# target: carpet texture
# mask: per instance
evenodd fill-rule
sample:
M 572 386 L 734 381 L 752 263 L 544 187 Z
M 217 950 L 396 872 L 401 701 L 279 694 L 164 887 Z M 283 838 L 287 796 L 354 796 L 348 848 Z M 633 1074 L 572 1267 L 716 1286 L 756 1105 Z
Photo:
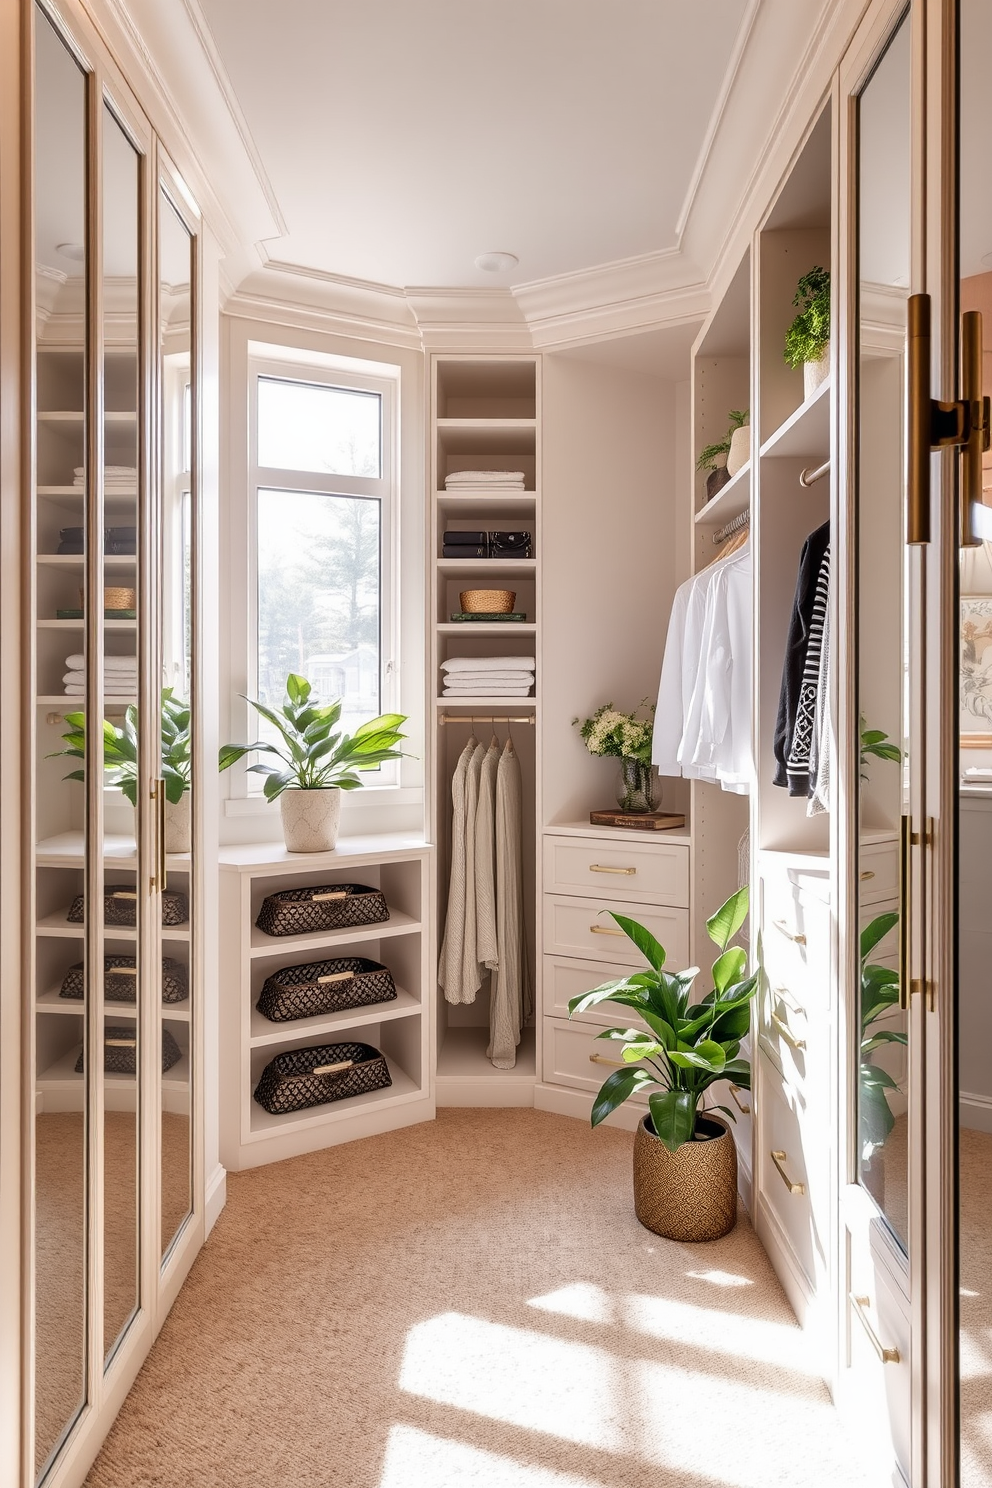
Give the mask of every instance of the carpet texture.
M 631 1134 L 529 1110 L 444 1110 L 433 1122 L 228 1177 L 228 1204 L 198 1260 L 89 1476 L 88 1488 L 447 1488 L 789 1488 L 873 1488 L 806 1357 L 806 1347 L 771 1267 L 745 1218 L 724 1240 L 691 1246 L 666 1242 L 640 1227 L 631 1210 Z

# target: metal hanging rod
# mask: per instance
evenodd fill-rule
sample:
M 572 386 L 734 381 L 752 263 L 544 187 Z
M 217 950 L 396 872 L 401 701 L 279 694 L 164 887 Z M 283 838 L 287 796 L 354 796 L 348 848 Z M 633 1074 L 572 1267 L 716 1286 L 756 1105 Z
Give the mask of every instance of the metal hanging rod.
M 509 723 L 534 725 L 536 721 L 534 715 L 518 716 L 494 715 L 453 715 L 442 713 L 439 717 L 439 722 L 442 726 L 451 723 Z
M 750 519 L 750 508 L 741 512 L 723 527 L 716 532 L 713 537 L 713 544 L 718 545 L 742 528 L 749 525 Z
M 804 488 L 808 488 L 828 474 L 831 467 L 829 459 L 815 469 L 806 468 L 802 470 L 799 476 L 800 483 Z

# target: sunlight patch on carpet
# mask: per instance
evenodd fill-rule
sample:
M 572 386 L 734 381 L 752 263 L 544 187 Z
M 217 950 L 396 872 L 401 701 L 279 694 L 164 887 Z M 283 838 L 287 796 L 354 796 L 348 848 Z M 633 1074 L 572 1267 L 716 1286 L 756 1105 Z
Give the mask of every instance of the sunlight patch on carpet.
M 526 1304 L 532 1308 L 589 1322 L 607 1324 L 613 1320 L 615 1309 L 613 1300 L 605 1290 L 591 1283 L 576 1283 L 543 1296 L 531 1299 Z
M 384 1468 L 379 1488 L 468 1488 L 471 1484 L 481 1488 L 600 1488 L 590 1480 L 545 1467 L 527 1464 L 427 1433 L 405 1425 L 397 1425 L 392 1428 L 387 1442 Z
M 747 1359 L 768 1364 L 820 1378 L 807 1341 L 794 1322 L 780 1323 L 655 1296 L 631 1295 L 624 1299 L 624 1318 L 627 1326 L 651 1338 L 668 1340 L 736 1359 Z M 731 1362 L 730 1374 L 737 1372 Z

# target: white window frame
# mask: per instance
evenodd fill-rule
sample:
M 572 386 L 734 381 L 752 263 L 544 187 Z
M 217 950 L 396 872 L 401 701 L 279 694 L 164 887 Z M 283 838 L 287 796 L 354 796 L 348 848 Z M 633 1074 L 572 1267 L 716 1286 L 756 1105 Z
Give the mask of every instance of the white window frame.
M 258 493 L 260 489 L 364 497 L 380 501 L 380 713 L 399 711 L 398 617 L 400 612 L 399 579 L 399 369 L 354 358 L 249 342 L 247 393 L 248 465 L 247 518 L 246 655 L 249 695 L 257 695 L 258 663 Z M 378 394 L 381 400 L 381 467 L 379 478 L 334 475 L 259 466 L 258 459 L 258 381 L 265 377 Z M 262 794 L 262 777 L 247 772 L 249 760 L 231 769 L 227 813 L 238 815 L 271 809 Z M 376 798 L 395 798 L 401 786 L 400 764 L 385 763 L 359 794 L 364 804 L 372 804 Z M 250 731 L 257 725 L 254 710 L 246 709 L 246 725 Z
M 189 352 L 165 354 L 163 373 L 165 421 L 163 433 L 163 503 L 162 522 L 163 626 L 162 685 L 174 687 L 179 695 L 189 702 L 189 693 L 181 668 L 184 647 L 183 576 L 182 570 L 185 554 L 183 519 L 184 498 L 191 493 L 192 477 L 186 458 L 185 433 L 186 394 L 191 382 L 191 366 Z

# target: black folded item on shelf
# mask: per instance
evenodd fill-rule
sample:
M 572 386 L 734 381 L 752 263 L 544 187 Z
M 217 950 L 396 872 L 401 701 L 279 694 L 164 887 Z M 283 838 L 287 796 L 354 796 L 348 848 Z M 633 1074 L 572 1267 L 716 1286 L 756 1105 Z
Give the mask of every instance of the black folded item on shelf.
M 528 558 L 532 556 L 532 536 L 530 532 L 520 531 L 509 532 L 499 531 L 462 531 L 447 529 L 443 537 L 443 557 L 515 557 Z
M 104 1041 L 104 1069 L 106 1073 L 135 1075 L 137 1059 L 137 1034 L 135 1024 L 123 1026 L 105 1026 Z M 161 1030 L 161 1067 L 164 1074 L 181 1060 L 182 1052 L 174 1037 L 167 1028 Z M 84 1053 L 81 1049 L 74 1066 L 75 1073 L 84 1072 Z
M 136 551 L 136 526 L 112 526 L 104 528 L 104 553 L 108 555 L 134 555 Z M 81 555 L 84 551 L 85 528 L 81 527 L 68 527 L 60 530 L 60 539 L 57 552 L 63 555 Z
M 345 928 L 388 921 L 389 911 L 385 896 L 380 890 L 362 884 L 339 883 L 326 885 L 304 886 L 275 892 L 264 899 L 256 921 L 256 926 L 268 935 L 281 936 Z

